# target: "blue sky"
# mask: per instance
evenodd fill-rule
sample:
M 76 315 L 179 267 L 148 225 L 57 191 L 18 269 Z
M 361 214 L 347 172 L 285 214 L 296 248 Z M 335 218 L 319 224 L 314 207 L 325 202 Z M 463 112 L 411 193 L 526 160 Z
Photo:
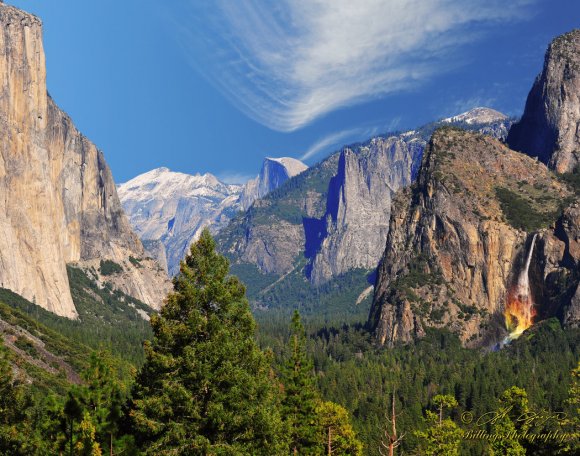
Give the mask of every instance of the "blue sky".
M 81 131 L 102 149 L 118 183 L 161 165 L 185 173 L 210 172 L 228 181 L 239 181 L 257 174 L 264 156 L 292 156 L 312 164 L 345 144 L 387 131 L 406 129 L 483 104 L 511 115 L 521 114 L 527 93 L 542 64 L 545 50 L 552 37 L 580 26 L 580 2 L 573 0 L 290 0 L 199 1 L 103 0 L 96 2 L 53 0 L 15 0 L 7 2 L 38 15 L 43 20 L 48 90 L 62 109 L 69 113 Z

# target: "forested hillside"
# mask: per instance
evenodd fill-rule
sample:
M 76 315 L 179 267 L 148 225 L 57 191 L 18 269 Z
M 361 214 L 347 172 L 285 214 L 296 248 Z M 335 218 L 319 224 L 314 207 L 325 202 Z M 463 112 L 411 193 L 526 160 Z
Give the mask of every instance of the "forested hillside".
M 398 446 L 397 454 L 452 455 L 524 454 L 535 455 L 577 454 L 580 330 L 563 330 L 558 319 L 546 320 L 500 351 L 485 352 L 463 348 L 457 336 L 445 330 L 430 330 L 424 339 L 390 349 L 377 347 L 363 324 L 345 324 L 326 315 L 325 322 L 311 314 L 302 322 L 299 313 L 270 321 L 260 318 L 256 328 L 241 282 L 229 273 L 228 261 L 216 253 L 214 243 L 207 230 L 193 247 L 160 314 L 151 316 L 152 338 L 144 344 L 144 364 L 138 361 L 136 377 L 118 357 L 127 349 L 110 334 L 112 354 L 99 349 L 89 356 L 90 349 L 68 340 L 12 307 L 19 307 L 54 326 L 55 322 L 38 313 L 38 309 L 7 295 L 12 306 L 0 304 L 0 312 L 6 348 L 0 350 L 3 396 L 0 411 L 0 452 L 7 454 L 54 454 L 64 451 L 73 454 L 259 454 L 270 455 L 301 454 L 378 455 L 390 444 Z M 39 375 L 38 365 L 52 359 L 56 372 L 46 369 Z M 396 435 L 386 418 L 396 414 Z M 533 415 L 524 423 L 517 419 L 524 413 Z M 508 447 L 514 453 L 501 453 Z M 498 419 L 485 420 L 491 414 Z

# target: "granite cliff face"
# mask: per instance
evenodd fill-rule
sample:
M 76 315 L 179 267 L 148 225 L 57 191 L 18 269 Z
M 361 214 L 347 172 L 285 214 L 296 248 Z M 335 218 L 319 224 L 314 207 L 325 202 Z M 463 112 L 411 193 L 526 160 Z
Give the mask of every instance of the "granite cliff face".
M 508 141 L 511 148 L 539 158 L 551 168 L 561 173 L 574 171 L 580 163 L 580 28 L 555 39 L 548 48 L 542 72 L 537 78 L 528 96 L 524 113 L 519 123 L 515 124 L 509 132 Z
M 538 244 L 538 250 L 536 254 L 536 268 L 532 271 L 532 275 L 540 286 L 536 288 L 537 299 L 541 304 L 538 314 L 539 319 L 556 315 L 566 327 L 580 327 L 580 196 L 577 189 L 574 203 L 563 211 L 562 217 L 558 220 L 554 230 L 541 233 Z
M 545 165 L 523 154 L 512 151 L 493 138 L 445 127 L 434 134 L 424 155 L 417 184 L 398 193 L 393 207 L 387 244 L 378 272 L 370 321 L 379 343 L 404 342 L 423 335 L 426 327 L 447 327 L 459 334 L 463 342 L 474 345 L 497 339 L 503 330 L 503 314 L 508 293 L 520 273 L 531 243 L 531 232 L 539 233 L 538 245 L 532 257 L 533 294 L 541 313 L 555 315 L 556 311 L 570 306 L 561 296 L 556 298 L 549 285 L 570 273 L 569 258 L 565 258 L 566 230 L 557 230 L 563 219 L 557 222 L 562 206 L 575 200 L 573 191 L 556 177 Z M 539 271 L 544 263 L 544 272 Z
M 227 224 L 231 218 L 239 209 L 238 199 L 242 189 L 242 185 L 228 185 L 221 182 L 212 174 L 195 175 L 173 172 L 166 168 L 159 168 L 136 177 L 118 187 L 119 196 L 131 224 L 138 235 L 148 248 L 148 252 L 161 264 L 165 264 L 170 275 L 175 275 L 179 270 L 179 261 L 184 258 L 191 243 L 198 238 L 202 230 L 207 226 L 214 233 Z
M 277 188 L 290 178 L 307 169 L 306 165 L 295 159 L 283 157 L 265 159 L 259 175 L 244 185 L 225 184 L 209 173 L 202 175 L 194 175 L 172 172 L 166 168 L 160 168 L 143 174 L 119 186 L 118 190 L 124 209 L 128 215 L 131 224 L 147 248 L 150 255 L 157 259 L 160 264 L 165 264 L 170 275 L 175 275 L 179 270 L 179 263 L 184 257 L 189 247 L 199 236 L 202 230 L 207 226 L 214 235 L 227 225 L 237 212 L 251 206 L 255 200 L 264 196 Z
M 233 262 L 256 266 L 262 273 L 284 275 L 298 267 L 307 242 L 304 225 L 311 226 L 313 231 L 319 230 L 319 220 L 324 216 L 326 194 L 329 180 L 336 172 L 338 161 L 338 155 L 333 156 L 295 176 L 262 198 L 256 200 L 247 211 L 238 214 L 227 227 L 220 232 L 217 238 L 221 250 L 229 256 Z
M 0 284 L 55 313 L 72 318 L 77 315 L 70 292 L 66 268 L 68 262 L 84 267 L 98 266 L 101 259 L 109 259 L 123 265 L 124 277 L 116 284 L 121 290 L 154 307 L 159 307 L 168 285 L 167 279 L 157 271 L 156 265 L 145 260 L 143 247 L 131 229 L 121 207 L 110 171 L 101 152 L 76 129 L 69 117 L 59 109 L 47 94 L 41 20 L 3 3 L 0 7 L 0 91 L 0 127 L 3 138 L 0 167 L 0 186 L 4 195 L 0 210 Z M 144 260 L 138 269 L 129 260 L 130 256 Z
M 437 126 L 451 123 L 486 132 L 496 137 L 504 138 L 511 121 L 502 114 L 487 108 L 478 108 L 452 118 L 426 125 L 417 130 L 394 135 L 378 136 L 362 144 L 346 147 L 289 181 L 277 190 L 259 200 L 244 214 L 239 215 L 219 234 L 219 243 L 235 264 L 255 266 L 264 274 L 272 274 L 282 278 L 298 270 L 316 288 L 351 271 L 361 269 L 369 271 L 377 267 L 388 232 L 392 194 L 399 188 L 410 184 L 415 178 L 427 140 Z
M 260 173 L 256 178 L 252 179 L 245 184 L 239 199 L 240 209 L 247 210 L 256 200 L 265 196 L 272 191 L 278 188 L 289 179 L 305 171 L 308 167 L 300 161 L 289 157 L 283 157 L 279 158 L 266 158 L 263 163 Z
M 48 99 L 45 86 L 45 64 L 43 51 L 41 21 L 10 6 L 0 5 L 0 22 L 2 29 L 0 36 L 0 125 L 2 140 L 0 171 L 0 186 L 3 197 L 0 201 L 0 285 L 12 290 L 58 314 L 73 317 L 77 315 L 68 287 L 66 268 L 67 251 L 63 248 L 67 240 L 66 232 L 62 233 L 63 213 L 60 220 L 56 215 L 58 211 L 58 185 L 53 179 L 53 169 L 50 154 L 46 146 L 46 135 L 48 127 Z
M 388 232 L 392 194 L 400 188 L 409 185 L 415 177 L 424 146 L 424 141 L 414 133 L 384 138 L 377 137 L 355 151 L 346 147 L 340 154 L 337 173 L 330 181 L 326 205 L 326 214 L 321 224 L 323 231 L 321 243 L 313 257 L 310 277 L 312 284 L 319 285 L 352 269 L 374 269 L 378 263 L 382 252 L 376 246 L 384 245 Z M 307 237 L 313 234 L 306 232 Z

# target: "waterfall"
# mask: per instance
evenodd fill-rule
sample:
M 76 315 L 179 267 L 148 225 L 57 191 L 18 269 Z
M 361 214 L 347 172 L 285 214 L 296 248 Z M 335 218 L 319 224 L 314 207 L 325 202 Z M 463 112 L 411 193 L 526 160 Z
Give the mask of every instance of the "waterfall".
M 537 234 L 534 234 L 532 240 L 530 248 L 527 257 L 525 267 L 520 274 L 518 281 L 517 292 L 518 294 L 526 297 L 526 299 L 530 297 L 529 276 L 529 269 L 531 261 L 536 240 Z
M 532 325 L 535 314 L 534 304 L 532 299 L 529 281 L 529 270 L 535 245 L 537 234 L 534 234 L 526 259 L 525 267 L 522 270 L 518 278 L 516 286 L 508 294 L 508 299 L 504 313 L 507 329 L 511 332 L 503 342 L 506 343 L 517 338 L 527 329 Z

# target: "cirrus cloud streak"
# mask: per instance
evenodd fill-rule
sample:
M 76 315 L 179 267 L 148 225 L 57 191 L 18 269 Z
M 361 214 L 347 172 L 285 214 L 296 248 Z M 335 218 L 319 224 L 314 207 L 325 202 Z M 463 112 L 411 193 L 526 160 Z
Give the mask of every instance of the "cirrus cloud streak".
M 459 64 L 454 54 L 459 48 L 499 24 L 519 20 L 526 15 L 533 0 L 514 0 L 510 2 L 490 0 L 282 0 L 275 2 L 260 0 L 200 2 L 191 0 L 175 23 L 180 39 L 194 66 L 222 91 L 224 95 L 249 117 L 275 130 L 289 132 L 305 126 L 332 111 L 414 87 L 438 73 L 448 70 Z

